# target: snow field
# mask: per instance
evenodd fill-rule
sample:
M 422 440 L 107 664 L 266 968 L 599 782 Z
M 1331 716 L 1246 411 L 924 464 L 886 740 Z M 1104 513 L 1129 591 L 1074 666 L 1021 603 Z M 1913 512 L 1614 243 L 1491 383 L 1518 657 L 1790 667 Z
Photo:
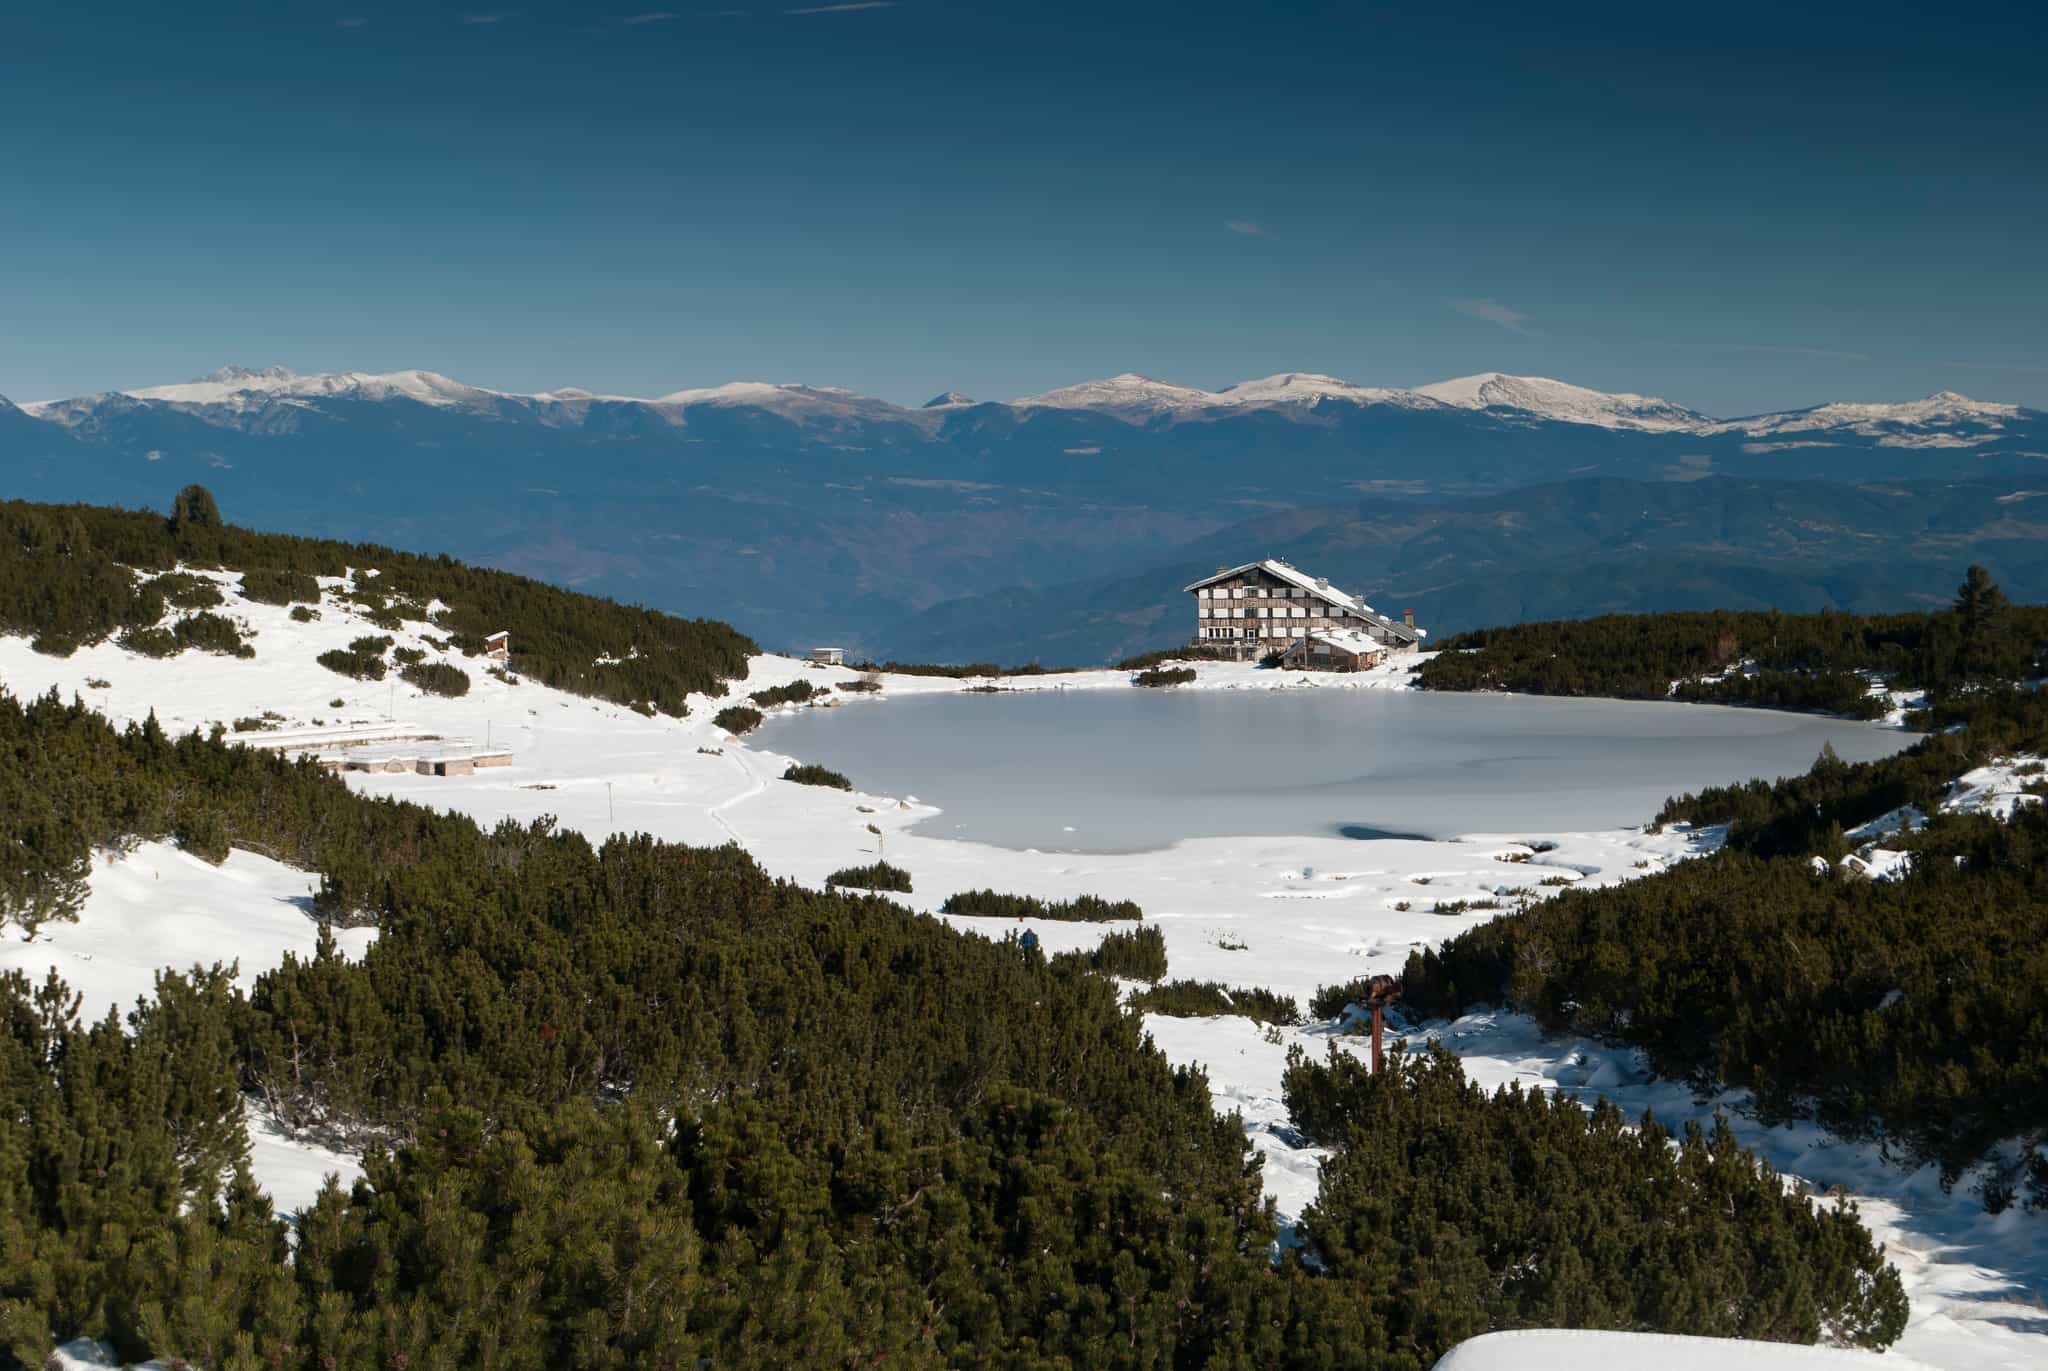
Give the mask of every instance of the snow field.
M 802 679 L 828 688 L 860 673 L 764 654 L 725 700 L 692 699 L 689 719 L 646 718 L 628 708 L 483 674 L 484 663 L 427 649 L 419 622 L 390 635 L 470 673 L 470 694 L 455 700 L 423 695 L 402 682 L 357 682 L 327 672 L 314 657 L 377 628 L 331 598 L 313 623 L 231 597 L 226 611 L 254 632 L 253 661 L 193 654 L 152 662 L 103 643 L 63 660 L 36 655 L 21 638 L 0 639 L 0 684 L 18 695 L 73 690 L 118 721 L 155 713 L 171 732 L 275 711 L 286 728 L 394 725 L 513 750 L 512 766 L 461 777 L 346 772 L 350 787 L 467 813 L 482 823 L 550 816 L 593 837 L 637 830 L 696 845 L 738 842 L 772 873 L 815 885 L 834 869 L 884 858 L 911 871 L 917 889 L 900 902 L 932 914 L 951 892 L 986 887 L 1056 899 L 1085 894 L 1137 901 L 1167 941 L 1171 977 L 1265 987 L 1304 1001 L 1320 986 L 1400 968 L 1412 948 L 1435 943 L 1494 914 L 1435 915 L 1436 903 L 1540 896 L 1544 877 L 1607 885 L 1712 849 L 1720 834 L 1684 830 L 1468 835 L 1446 842 L 1298 837 L 1199 838 L 1147 853 L 1095 854 L 1013 851 L 904 831 L 938 810 L 918 797 L 849 793 L 781 782 L 790 758 L 744 745 L 711 725 L 711 715 L 751 691 Z M 1926 1173 L 1903 1175 L 1867 1148 L 1828 1141 L 1809 1128 L 1766 1129 L 1736 1117 L 1744 1142 L 1819 1191 L 1838 1185 L 1856 1198 L 1906 1280 L 1914 1317 L 1900 1351 L 1950 1371 L 2048 1366 L 2048 1224 L 2015 1211 L 1991 1220 L 1964 1187 L 1944 1197 Z M 238 958 L 244 978 L 313 943 L 314 928 L 301 906 L 313 877 L 241 852 L 217 870 L 157 844 L 95 865 L 86 917 L 25 944 L 10 932 L 2 965 L 59 969 L 95 1003 L 124 1005 L 149 990 L 154 966 Z M 1243 1018 L 1179 1019 L 1153 1015 L 1145 1026 L 1171 1059 L 1204 1065 L 1219 1109 L 1240 1111 L 1282 1218 L 1291 1222 L 1315 1196 L 1318 1155 L 1290 1131 L 1278 1087 L 1288 1045 L 1323 1052 L 1329 1028 L 1268 1030 Z M 1650 1104 L 1671 1127 L 1742 1100 L 1697 1101 L 1684 1088 L 1649 1080 L 1631 1055 L 1584 1042 L 1546 1041 L 1516 1015 L 1475 1015 L 1425 1028 L 1459 1053 L 1479 1081 L 1605 1092 L 1633 1114 Z M 257 1172 L 284 1212 L 302 1206 L 347 1158 L 268 1133 L 252 1119 Z M 1407 689 L 1412 657 L 1358 676 L 1312 676 L 1201 662 L 1193 689 Z M 991 682 L 891 675 L 877 696 L 832 692 L 829 708 L 883 708 L 893 696 L 963 690 Z M 1128 689 L 1128 673 L 1109 670 L 993 681 L 1003 690 Z M 1047 953 L 1091 947 L 1112 924 L 1037 923 Z M 2021 763 L 1965 779 L 1968 795 L 2020 803 Z M 953 925 L 996 938 L 1019 927 L 1014 920 L 944 916 Z M 1638 1364 L 1583 1351 L 1573 1358 L 1586 1365 Z M 1739 1357 L 1719 1364 L 1774 1368 L 1785 1363 Z
M 1734 1366 L 1746 1371 L 1843 1371 L 1881 1366 L 1897 1371 L 1926 1371 L 1922 1365 L 1892 1353 L 1880 1360 L 1870 1354 L 1772 1343 L 1648 1334 L 1560 1330 L 1523 1330 L 1485 1335 L 1465 1342 L 1438 1361 L 1435 1371 L 1651 1371 L 1717 1371 Z
M 82 997 L 80 1020 L 95 1023 L 111 1011 L 125 1015 L 139 999 L 152 997 L 158 972 L 237 963 L 236 984 L 247 990 L 259 973 L 280 963 L 287 952 L 312 956 L 319 931 L 310 909 L 318 878 L 256 854 L 236 849 L 218 868 L 167 843 L 150 842 L 124 854 L 95 855 L 85 903 L 77 922 L 50 921 L 29 942 L 11 925 L 0 936 L 0 972 L 19 969 L 37 984 L 53 969 Z M 373 929 L 334 929 L 338 950 L 358 957 L 376 935 Z

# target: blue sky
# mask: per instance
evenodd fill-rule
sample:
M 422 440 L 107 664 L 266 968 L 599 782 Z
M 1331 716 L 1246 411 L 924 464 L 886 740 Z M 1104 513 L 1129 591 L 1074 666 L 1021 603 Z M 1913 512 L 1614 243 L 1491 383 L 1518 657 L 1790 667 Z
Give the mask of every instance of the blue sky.
M 316 370 L 424 367 L 505 389 L 576 385 L 643 395 L 742 378 L 837 384 L 911 403 L 948 388 L 997 399 L 1127 369 L 1208 387 L 1288 369 L 1401 385 L 1493 368 L 1658 394 L 1719 414 L 1952 390 L 2048 407 L 2048 21 L 2025 5 L 1739 7 L 1467 5 L 710 1 L 432 6 L 337 4 L 44 6 L 6 18 L 0 54 L 0 394 L 34 400 L 186 378 L 229 361 Z

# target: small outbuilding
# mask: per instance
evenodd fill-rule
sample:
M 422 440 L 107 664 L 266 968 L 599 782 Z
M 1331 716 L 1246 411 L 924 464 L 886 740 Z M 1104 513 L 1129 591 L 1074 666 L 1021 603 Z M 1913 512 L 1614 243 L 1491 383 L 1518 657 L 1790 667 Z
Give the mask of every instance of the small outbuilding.
M 812 649 L 811 660 L 814 665 L 843 666 L 844 648 L 832 646 L 819 646 Z
M 510 645 L 510 631 L 498 631 L 486 636 L 484 655 L 489 659 L 499 661 L 509 661 Z
M 1297 639 L 1283 651 L 1281 662 L 1283 668 L 1345 672 L 1363 671 L 1377 665 L 1389 652 L 1388 646 L 1363 631 L 1348 629 L 1327 629 L 1309 633 Z

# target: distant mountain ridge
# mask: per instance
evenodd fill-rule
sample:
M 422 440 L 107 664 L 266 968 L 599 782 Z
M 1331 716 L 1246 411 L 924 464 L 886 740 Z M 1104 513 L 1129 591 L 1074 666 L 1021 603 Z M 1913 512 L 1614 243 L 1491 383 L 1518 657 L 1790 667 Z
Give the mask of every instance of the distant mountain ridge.
M 1981 438 L 1964 428 L 1987 430 L 2042 412 L 1942 391 L 1918 400 L 1889 403 L 1831 402 L 1797 410 L 1722 420 L 1656 396 L 1603 392 L 1546 377 L 1482 373 L 1411 387 L 1371 387 L 1316 373 L 1281 373 L 1210 391 L 1126 372 L 1004 402 L 980 402 L 950 390 L 914 409 L 839 387 L 748 381 L 684 388 L 651 399 L 570 387 L 535 393 L 506 392 L 468 384 L 428 370 L 300 375 L 283 366 L 228 366 L 187 382 L 143 387 L 19 406 L 33 416 L 68 425 L 117 397 L 241 413 L 275 403 L 350 397 L 372 400 L 403 399 L 437 407 L 490 409 L 500 403 L 558 406 L 604 402 L 686 412 L 693 407 L 756 408 L 794 420 L 859 418 L 934 426 L 947 418 L 934 412 L 984 405 L 1024 412 L 1053 409 L 1097 414 L 1136 423 L 1205 419 L 1253 409 L 1308 410 L 1327 402 L 1426 410 L 1437 407 L 1620 430 L 1668 433 L 1764 435 L 1848 430 L 1867 437 L 1909 439 L 1915 430 L 1925 431 L 1925 446 L 1964 446 Z
M 1311 372 L 1284 372 L 1211 391 L 1127 373 L 998 403 L 949 391 L 914 409 L 834 386 L 746 381 L 673 390 L 649 400 L 572 386 L 522 395 L 422 370 L 303 374 L 268 366 L 226 368 L 193 380 L 0 409 L 0 495 L 163 507 L 184 483 L 204 482 L 237 521 L 456 556 L 675 612 L 721 616 L 775 648 L 827 641 L 882 655 L 986 655 L 966 642 L 998 640 L 1051 662 L 1115 634 L 1077 634 L 1057 610 L 1021 638 L 1000 622 L 963 627 L 955 648 L 933 637 L 948 602 L 988 612 L 1065 584 L 1105 585 L 1171 563 L 1185 551 L 1365 501 L 1378 513 L 1353 534 L 1382 539 L 1418 509 L 1496 497 L 1510 515 L 1519 489 L 1583 480 L 1656 493 L 1658 502 L 1712 504 L 1678 487 L 1707 480 L 1821 483 L 1997 482 L 2008 495 L 2048 488 L 2048 414 L 1944 393 L 1896 404 L 1828 403 L 1776 414 L 1721 420 L 1658 397 L 1597 391 L 1546 378 L 1487 373 L 1416 387 L 1375 387 Z M 1680 571 L 1646 559 L 1629 569 L 1647 606 L 1678 599 Z M 1396 580 L 1427 624 L 1445 623 L 1450 580 Z M 1837 585 L 1838 602 L 1880 607 L 1856 596 L 1887 579 L 1863 564 Z M 1233 542 L 1212 551 L 1231 564 L 1279 549 Z M 1559 587 L 1597 573 L 1565 562 L 1540 573 Z M 1510 557 L 1490 559 L 1488 574 L 1509 584 L 1530 568 Z M 1816 576 L 1854 549 L 1820 537 Z M 1977 519 L 1955 538 L 1961 556 L 1989 525 Z M 1803 504 L 1817 530 L 1829 525 L 1824 501 Z

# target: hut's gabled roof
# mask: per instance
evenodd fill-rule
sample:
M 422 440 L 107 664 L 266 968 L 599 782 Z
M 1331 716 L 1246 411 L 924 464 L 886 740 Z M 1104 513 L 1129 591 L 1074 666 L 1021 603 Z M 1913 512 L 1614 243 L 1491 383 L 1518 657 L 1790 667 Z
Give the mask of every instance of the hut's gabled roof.
M 1275 559 L 1267 559 L 1220 571 L 1183 588 L 1189 592 L 1253 570 L 1261 570 L 1344 608 L 1362 612 L 1370 609 L 1360 600 L 1338 589 L 1326 580 L 1312 577 L 1283 561 Z

